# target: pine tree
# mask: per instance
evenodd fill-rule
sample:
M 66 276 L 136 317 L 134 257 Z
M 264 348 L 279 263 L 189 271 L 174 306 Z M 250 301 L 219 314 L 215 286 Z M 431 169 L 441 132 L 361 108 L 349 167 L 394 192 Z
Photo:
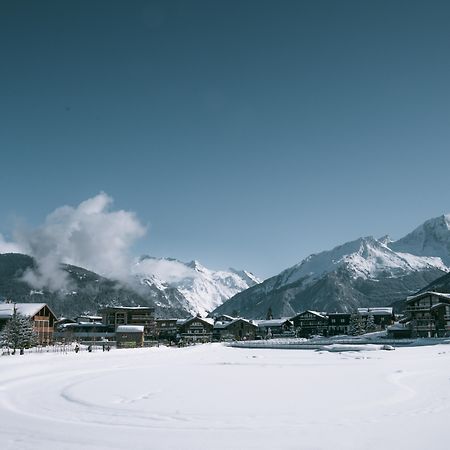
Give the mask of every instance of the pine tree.
M 366 324 L 366 332 L 372 332 L 376 331 L 377 328 L 375 322 L 373 313 L 372 313 L 369 311 Z
M 31 320 L 17 312 L 15 308 L 14 309 L 13 316 L 5 325 L 0 335 L 0 342 L 2 346 L 5 346 L 13 350 L 14 355 L 17 349 L 21 349 L 28 348 L 36 344 L 37 340 L 37 336 L 32 324 Z
M 355 336 L 363 334 L 365 332 L 361 315 L 356 313 L 357 314 L 352 314 L 350 318 L 349 329 L 349 335 Z
M 266 319 L 267 320 L 272 320 L 273 318 L 272 308 L 270 306 L 267 312 Z

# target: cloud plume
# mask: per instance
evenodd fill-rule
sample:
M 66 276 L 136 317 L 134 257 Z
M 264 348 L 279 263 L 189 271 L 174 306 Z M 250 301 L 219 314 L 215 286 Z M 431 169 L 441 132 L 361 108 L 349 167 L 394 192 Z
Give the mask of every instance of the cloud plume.
M 113 199 L 103 192 L 94 197 L 86 200 L 75 207 L 67 206 L 60 207 L 48 215 L 43 225 L 38 228 L 20 233 L 17 237 L 17 247 L 35 258 L 37 265 L 36 269 L 25 272 L 24 279 L 35 288 L 47 287 L 51 290 L 67 289 L 68 285 L 67 273 L 60 269 L 60 263 L 68 263 L 86 268 L 106 276 L 122 280 L 126 279 L 130 273 L 131 259 L 130 248 L 136 240 L 144 236 L 146 232 L 146 227 L 142 225 L 134 213 L 122 210 L 112 210 Z

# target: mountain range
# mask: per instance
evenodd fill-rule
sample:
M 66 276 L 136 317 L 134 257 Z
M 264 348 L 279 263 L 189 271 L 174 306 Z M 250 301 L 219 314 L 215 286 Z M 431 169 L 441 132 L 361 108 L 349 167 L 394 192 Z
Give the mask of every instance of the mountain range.
M 266 280 L 262 283 L 236 295 L 214 310 L 213 314 L 229 314 L 236 312 L 245 317 L 260 318 L 266 317 L 269 307 L 275 317 L 288 317 L 307 309 L 344 312 L 353 311 L 356 307 L 383 306 L 395 303 L 401 308 L 403 298 L 416 292 L 450 271 L 450 214 L 429 220 L 404 237 L 392 242 L 388 236 L 378 239 L 371 237 L 364 237 L 323 252 L 309 256 L 299 263 Z
M 61 264 L 61 268 L 68 276 L 68 286 L 55 292 L 47 288 L 35 289 L 22 279 L 26 271 L 36 269 L 36 262 L 30 256 L 14 253 L 9 254 L 0 254 L 0 298 L 20 302 L 36 302 L 49 304 L 56 314 L 70 317 L 88 313 L 96 313 L 101 307 L 122 305 L 135 306 L 155 306 L 157 317 L 185 317 L 198 314 L 204 315 L 237 293 L 261 281 L 249 272 L 231 269 L 227 271 L 211 271 L 196 261 L 186 263 L 170 258 L 154 258 L 147 256 L 141 258 L 132 268 L 133 277 L 126 281 L 113 280 L 83 268 L 67 264 Z

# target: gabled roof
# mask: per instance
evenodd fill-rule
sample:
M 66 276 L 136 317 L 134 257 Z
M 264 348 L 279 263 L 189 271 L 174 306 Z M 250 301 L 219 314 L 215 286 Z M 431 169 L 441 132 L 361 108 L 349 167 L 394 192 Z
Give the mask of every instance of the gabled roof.
M 431 291 L 426 291 L 421 293 L 420 293 L 406 298 L 406 303 L 409 303 L 419 299 L 425 297 L 432 295 L 436 296 L 440 298 L 450 300 L 450 294 L 446 293 L 442 293 Z
M 185 320 L 182 324 L 182 325 L 186 325 L 195 320 L 205 323 L 212 326 L 214 325 L 214 319 L 208 318 L 204 318 L 196 316 L 195 316 Z
M 42 308 L 47 307 L 52 314 L 56 317 L 52 310 L 48 306 L 46 303 L 0 303 L 0 318 L 7 318 L 7 319 L 12 317 L 14 313 L 14 307 L 16 307 L 16 312 L 26 317 L 32 317 L 38 313 Z
M 318 317 L 323 319 L 327 319 L 327 313 L 325 312 L 320 312 L 312 310 L 307 310 L 297 314 L 297 315 L 291 318 L 291 320 L 298 317 L 303 315 L 307 313 L 312 314 Z
M 281 318 L 281 319 L 261 320 L 255 320 L 254 323 L 259 327 L 272 327 L 281 326 L 288 322 L 292 324 L 291 320 L 288 318 Z
M 236 318 L 235 320 L 229 321 L 217 322 L 214 324 L 214 328 L 217 329 L 224 329 L 234 324 L 242 321 L 256 328 L 257 326 L 256 324 L 246 319 L 242 318 Z

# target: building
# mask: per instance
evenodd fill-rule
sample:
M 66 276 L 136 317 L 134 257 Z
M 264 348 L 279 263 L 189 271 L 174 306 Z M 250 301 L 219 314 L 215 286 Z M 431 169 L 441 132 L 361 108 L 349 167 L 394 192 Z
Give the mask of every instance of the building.
M 53 342 L 54 325 L 57 319 L 56 316 L 47 304 L 43 303 L 2 303 L 0 306 L 0 329 L 2 329 L 6 322 L 12 318 L 15 312 L 30 319 L 37 336 L 37 340 L 40 345 L 47 345 Z
M 178 319 L 156 319 L 156 335 L 159 340 L 165 340 L 170 342 L 174 342 L 178 340 L 179 329 L 178 324 Z
M 116 329 L 116 344 L 117 348 L 130 348 L 143 347 L 144 343 L 144 336 L 145 326 L 141 325 L 118 325 Z
M 59 340 L 67 343 L 76 341 L 79 342 L 86 341 L 90 342 L 110 340 L 115 340 L 115 331 L 114 326 L 96 322 L 63 322 L 56 325 L 54 336 L 55 340 Z
M 293 336 L 294 333 L 293 328 L 293 322 L 288 318 L 281 318 L 279 319 L 262 320 L 258 320 L 252 321 L 258 326 L 257 334 L 260 338 L 285 337 Z
M 327 313 L 314 311 L 312 310 L 307 310 L 295 316 L 291 319 L 294 325 L 296 332 L 297 336 L 304 337 L 309 337 L 313 335 L 326 335 L 328 332 L 328 318 Z
M 450 336 L 450 294 L 427 291 L 407 298 L 406 301 L 406 325 L 411 331 L 411 337 L 439 337 Z
M 116 307 L 109 307 L 103 308 L 100 312 L 102 316 L 102 324 L 109 326 L 113 326 L 115 330 L 120 325 L 144 325 L 144 337 L 148 339 L 156 335 L 156 327 L 154 315 L 155 311 L 153 307 L 132 307 L 118 306 Z
M 248 320 L 241 318 L 230 318 L 233 320 L 228 320 L 228 316 L 226 320 L 218 320 L 214 323 L 213 334 L 213 339 L 218 341 L 225 340 L 255 340 L 258 328 L 257 325 Z
M 375 326 L 375 330 L 384 330 L 388 326 L 393 325 L 395 321 L 395 317 L 392 307 L 372 307 L 368 308 L 358 308 L 357 311 L 362 318 L 363 324 L 364 329 L 367 329 L 367 322 L 369 317 L 372 316 L 373 318 L 373 322 Z
M 182 321 L 178 320 L 180 338 L 185 342 L 193 342 L 197 343 L 204 342 L 211 342 L 212 338 L 214 323 L 213 319 L 197 317 L 193 317 Z
M 338 313 L 336 312 L 332 313 L 327 313 L 328 321 L 326 333 L 329 336 L 342 335 L 347 335 L 349 331 L 350 320 L 351 314 L 349 313 Z

